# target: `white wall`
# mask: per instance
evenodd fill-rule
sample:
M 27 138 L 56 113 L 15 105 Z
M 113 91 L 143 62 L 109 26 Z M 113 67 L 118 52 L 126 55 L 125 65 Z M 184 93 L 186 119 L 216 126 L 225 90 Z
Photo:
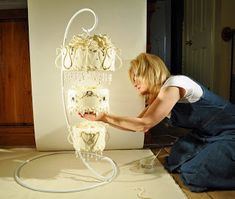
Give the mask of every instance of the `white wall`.
M 36 145 L 38 150 L 64 150 L 73 148 L 67 141 L 67 132 L 62 105 L 60 79 L 60 70 L 55 66 L 54 61 L 56 57 L 56 48 L 61 47 L 65 28 L 72 15 L 79 10 L 85 7 L 91 8 L 97 15 L 99 19 L 98 26 L 94 33 L 105 33 L 109 35 L 116 46 L 121 49 L 121 56 L 124 62 L 123 66 L 120 70 L 113 74 L 113 81 L 110 90 L 112 100 L 110 103 L 112 113 L 124 115 L 135 115 L 139 113 L 144 105 L 143 101 L 138 95 L 130 83 L 127 74 L 129 60 L 133 58 L 138 54 L 146 50 L 146 1 L 136 0 L 49 0 L 28 0 L 29 27 L 30 45 L 30 54 L 32 83 L 33 105 Z M 135 148 L 142 147 L 144 134 L 140 133 L 136 133 L 122 132 L 111 127 L 109 140 L 107 144 L 107 148 Z M 78 16 L 71 26 L 69 38 L 74 34 L 81 33 L 81 26 L 91 26 L 93 23 L 92 15 L 83 14 Z

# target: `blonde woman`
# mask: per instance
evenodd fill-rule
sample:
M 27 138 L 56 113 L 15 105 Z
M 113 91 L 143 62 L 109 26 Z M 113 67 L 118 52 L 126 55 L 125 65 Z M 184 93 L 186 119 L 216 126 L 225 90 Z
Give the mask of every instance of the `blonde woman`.
M 216 95 L 200 84 L 188 77 L 181 75 L 171 76 L 163 61 L 157 56 L 145 53 L 142 53 L 131 61 L 131 65 L 129 71 L 129 76 L 131 81 L 141 95 L 146 98 L 148 106 L 137 117 L 119 116 L 103 113 L 98 115 L 88 114 L 81 115 L 86 119 L 94 121 L 101 121 L 109 124 L 117 128 L 125 129 L 130 131 L 145 132 L 156 125 L 165 118 L 173 125 L 185 128 L 192 129 L 191 133 L 179 139 L 172 147 L 170 156 L 166 160 L 166 168 L 171 172 L 180 172 L 181 178 L 191 191 L 200 192 L 212 189 L 235 189 L 235 106 L 229 102 Z

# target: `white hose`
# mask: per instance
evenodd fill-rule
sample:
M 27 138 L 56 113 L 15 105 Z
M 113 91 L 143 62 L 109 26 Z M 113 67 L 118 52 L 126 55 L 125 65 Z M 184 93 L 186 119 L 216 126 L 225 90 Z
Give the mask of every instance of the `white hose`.
M 61 190 L 49 189 L 43 189 L 34 187 L 31 185 L 24 182 L 21 178 L 21 171 L 24 166 L 28 164 L 28 163 L 41 158 L 44 157 L 53 155 L 64 154 L 70 154 L 73 152 L 54 152 L 54 153 L 39 155 L 40 156 L 36 156 L 25 161 L 16 168 L 14 175 L 15 181 L 22 186 L 31 190 L 35 191 L 53 193 L 65 193 L 78 192 L 87 190 L 95 188 L 101 186 L 110 182 L 116 177 L 118 170 L 117 172 L 117 167 L 113 160 L 109 158 L 104 156 L 98 155 L 101 160 L 105 160 L 109 162 L 111 165 L 113 169 L 111 176 L 106 177 L 99 174 L 85 161 L 81 154 L 80 155 L 82 156 L 80 156 L 83 162 L 88 168 L 89 170 L 100 178 L 102 178 L 103 181 L 100 182 L 89 186 L 76 189 Z

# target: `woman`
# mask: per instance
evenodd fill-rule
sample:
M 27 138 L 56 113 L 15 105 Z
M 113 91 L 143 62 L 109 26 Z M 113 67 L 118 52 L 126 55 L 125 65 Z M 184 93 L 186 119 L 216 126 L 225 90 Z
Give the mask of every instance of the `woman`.
M 200 192 L 212 189 L 235 189 L 235 106 L 229 102 L 216 95 L 197 82 L 183 75 L 171 76 L 167 68 L 161 59 L 157 56 L 145 53 L 141 53 L 137 58 L 131 61 L 129 72 L 130 79 L 141 95 L 145 96 L 148 105 L 138 117 L 127 117 L 119 116 L 103 113 L 98 115 L 86 114 L 81 116 L 89 120 L 100 121 L 110 124 L 115 127 L 132 131 L 139 131 L 146 132 L 151 128 L 167 117 L 172 125 L 192 129 L 191 133 L 179 139 L 173 146 L 170 154 L 166 161 L 166 168 L 171 172 L 179 172 L 184 183 L 189 187 L 191 191 Z

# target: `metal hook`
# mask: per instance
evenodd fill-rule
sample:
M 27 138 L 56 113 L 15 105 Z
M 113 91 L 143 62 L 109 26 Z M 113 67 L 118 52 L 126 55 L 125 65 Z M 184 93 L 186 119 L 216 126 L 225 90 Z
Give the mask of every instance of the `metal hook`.
M 83 8 L 85 9 L 82 9 L 78 11 L 73 15 L 69 21 L 65 30 L 63 42 L 63 46 L 65 46 L 65 44 L 67 37 L 68 31 L 71 24 L 75 17 L 81 13 L 87 11 L 92 13 L 94 17 L 95 21 L 92 27 L 87 29 L 86 30 L 83 26 L 82 29 L 83 31 L 88 34 L 96 28 L 98 22 L 98 18 L 94 11 L 88 8 Z

